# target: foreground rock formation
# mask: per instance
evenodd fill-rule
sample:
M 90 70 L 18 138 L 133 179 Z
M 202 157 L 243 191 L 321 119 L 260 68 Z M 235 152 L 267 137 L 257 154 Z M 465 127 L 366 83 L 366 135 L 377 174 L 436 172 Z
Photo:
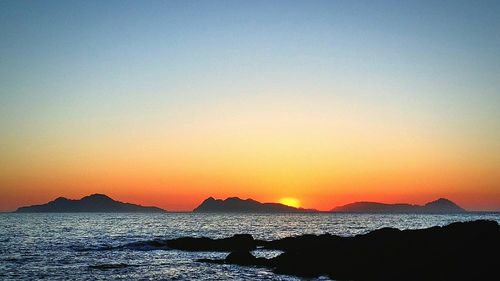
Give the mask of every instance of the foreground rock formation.
M 305 235 L 270 241 L 255 240 L 249 235 L 238 235 L 223 239 L 195 238 L 181 238 L 167 241 L 168 247 L 182 250 L 197 251 L 225 251 L 232 252 L 223 260 L 213 260 L 205 259 L 200 261 L 205 262 L 234 264 L 246 266 L 261 266 L 271 268 L 277 273 L 308 277 L 327 276 L 337 280 L 492 280 L 498 277 L 497 267 L 500 250 L 500 227 L 496 221 L 479 220 L 470 222 L 457 222 L 446 226 L 417 230 L 400 230 L 392 228 L 385 228 L 373 231 L 367 234 L 350 237 L 342 237 L 328 234 L 320 235 Z M 255 248 L 279 250 L 284 252 L 272 259 L 256 258 L 249 252 Z

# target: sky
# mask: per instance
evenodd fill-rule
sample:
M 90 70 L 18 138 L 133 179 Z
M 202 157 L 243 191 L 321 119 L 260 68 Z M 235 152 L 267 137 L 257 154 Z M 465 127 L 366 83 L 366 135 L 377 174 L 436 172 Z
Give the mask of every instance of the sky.
M 404 202 L 419 204 L 445 197 L 470 210 L 500 210 L 500 1 L 21 1 L 0 0 L 0 211 L 11 211 L 23 205 L 44 203 L 60 196 L 78 198 L 93 193 L 104 193 L 116 199 L 178 211 L 191 210 L 209 195 L 218 198 L 234 196 L 275 203 L 286 198 L 303 207 L 324 210 L 355 201 Z

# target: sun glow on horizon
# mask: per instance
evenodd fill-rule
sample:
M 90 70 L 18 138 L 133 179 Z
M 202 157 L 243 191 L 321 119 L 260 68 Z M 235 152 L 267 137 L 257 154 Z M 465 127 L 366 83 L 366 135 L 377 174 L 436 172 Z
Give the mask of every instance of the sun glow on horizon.
M 279 203 L 289 206 L 297 208 L 301 207 L 300 206 L 300 201 L 298 199 L 290 197 L 284 197 L 286 198 L 281 198 L 279 201 Z

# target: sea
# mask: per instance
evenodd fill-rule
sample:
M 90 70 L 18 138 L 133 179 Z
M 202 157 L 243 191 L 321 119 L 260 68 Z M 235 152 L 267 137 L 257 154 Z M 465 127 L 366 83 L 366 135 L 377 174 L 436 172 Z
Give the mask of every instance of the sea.
M 384 227 L 392 227 L 402 229 L 415 229 L 446 225 L 453 222 L 483 219 L 495 220 L 500 223 L 500 213 L 473 213 L 448 215 L 372 214 L 307 213 L 297 214 L 211 214 L 189 213 L 157 213 L 153 214 L 135 213 L 44 213 L 33 214 L 1 213 L 0 218 L 0 280 L 202 280 L 304 280 L 297 277 L 277 274 L 266 268 L 218 264 L 208 264 L 195 261 L 201 258 L 224 258 L 228 253 L 204 252 L 189 252 L 153 247 L 147 242 L 175 238 L 183 236 L 221 238 L 241 233 L 253 234 L 254 238 L 268 240 L 303 234 L 318 234 L 329 233 L 344 236 L 361 234 Z M 277 251 L 255 250 L 254 255 L 268 258 L 281 254 Z M 310 280 L 329 280 L 326 276 Z

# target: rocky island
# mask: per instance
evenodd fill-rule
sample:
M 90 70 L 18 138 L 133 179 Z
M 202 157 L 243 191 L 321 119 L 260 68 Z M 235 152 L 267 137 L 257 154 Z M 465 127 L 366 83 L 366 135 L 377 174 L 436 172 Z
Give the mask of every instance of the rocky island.
M 215 199 L 212 197 L 210 197 L 205 200 L 197 207 L 192 212 L 221 212 L 238 213 L 236 212 L 245 213 L 281 213 L 314 212 L 318 211 L 314 209 L 309 209 L 297 208 L 278 203 L 262 203 L 252 199 L 241 199 L 237 197 L 230 197 L 224 200 L 219 199 Z
M 106 195 L 102 194 L 93 194 L 77 200 L 69 199 L 62 197 L 56 199 L 45 204 L 21 207 L 16 210 L 17 213 L 32 213 L 53 212 L 51 213 L 60 212 L 134 212 L 165 212 L 165 210 L 157 207 L 136 205 L 136 204 L 126 203 L 114 200 Z
M 440 198 L 440 199 L 427 203 L 424 205 L 413 205 L 404 203 L 396 204 L 389 204 L 374 202 L 357 202 L 337 207 L 331 210 L 331 212 L 348 213 L 435 213 L 433 214 L 444 213 L 448 214 L 453 213 L 462 213 L 467 211 L 448 199 Z

